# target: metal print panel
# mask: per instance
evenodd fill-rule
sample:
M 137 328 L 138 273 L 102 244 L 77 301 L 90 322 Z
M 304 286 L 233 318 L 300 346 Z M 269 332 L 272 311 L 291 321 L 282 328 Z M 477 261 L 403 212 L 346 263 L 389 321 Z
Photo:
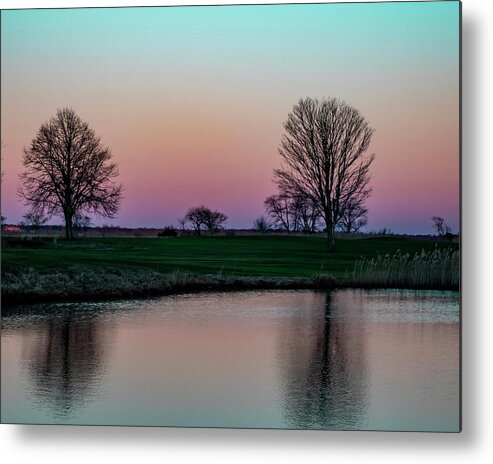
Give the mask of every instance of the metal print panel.
M 460 3 L 455 1 L 12 10 L 1 11 L 2 266 L 1 423 L 460 432 Z

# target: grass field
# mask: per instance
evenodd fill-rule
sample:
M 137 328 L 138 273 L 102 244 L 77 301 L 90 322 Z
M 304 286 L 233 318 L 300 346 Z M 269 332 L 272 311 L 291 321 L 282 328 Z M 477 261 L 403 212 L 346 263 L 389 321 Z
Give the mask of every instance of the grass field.
M 6 247 L 2 249 L 2 273 L 16 274 L 31 269 L 41 274 L 76 272 L 93 268 L 103 269 L 110 273 L 121 273 L 126 269 L 133 271 L 140 269 L 162 273 L 181 271 L 194 275 L 219 274 L 231 276 L 308 277 L 318 274 L 327 274 L 338 279 L 353 270 L 355 261 L 363 256 L 369 258 L 394 253 L 398 250 L 409 254 L 446 247 L 458 248 L 457 244 L 397 237 L 380 237 L 360 239 L 338 239 L 336 252 L 328 252 L 325 247 L 326 243 L 323 237 L 281 236 L 225 236 L 219 237 L 118 238 L 85 238 L 70 242 L 58 240 L 56 244 L 45 248 L 34 249 Z
M 429 256 L 435 250 L 449 249 L 451 253 L 458 249 L 457 244 L 399 237 L 381 237 L 337 240 L 337 251 L 327 252 L 325 239 L 321 237 L 283 236 L 224 236 L 218 237 L 122 238 L 85 238 L 72 241 L 47 239 L 43 240 L 7 240 L 2 243 L 2 303 L 13 304 L 46 301 L 93 300 L 142 297 L 182 292 L 302 288 L 327 289 L 342 286 L 457 289 L 455 281 L 449 279 L 448 274 L 436 284 L 432 280 L 417 284 L 406 277 L 408 273 L 398 272 L 402 279 L 389 283 L 389 273 L 381 269 L 382 264 L 399 250 L 403 254 Z M 378 280 L 373 274 L 374 263 L 364 272 L 354 273 L 355 263 L 362 259 L 371 260 L 378 257 Z M 412 271 L 419 274 L 428 269 L 428 257 L 419 259 Z

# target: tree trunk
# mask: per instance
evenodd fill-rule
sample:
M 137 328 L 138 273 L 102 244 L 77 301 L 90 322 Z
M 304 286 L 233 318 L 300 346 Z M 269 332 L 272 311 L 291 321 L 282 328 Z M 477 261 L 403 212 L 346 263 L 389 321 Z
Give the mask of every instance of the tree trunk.
M 335 250 L 335 226 L 333 225 L 327 224 L 326 230 L 327 236 L 327 248 L 331 251 Z
M 65 231 L 66 239 L 68 240 L 72 240 L 73 238 L 73 226 L 72 221 L 73 223 L 73 218 L 71 214 L 67 212 L 64 213 L 65 223 Z
M 323 218 L 325 221 L 326 229 L 327 247 L 329 251 L 333 251 L 335 248 L 335 225 L 332 220 L 332 216 L 329 208 L 324 208 L 323 213 Z

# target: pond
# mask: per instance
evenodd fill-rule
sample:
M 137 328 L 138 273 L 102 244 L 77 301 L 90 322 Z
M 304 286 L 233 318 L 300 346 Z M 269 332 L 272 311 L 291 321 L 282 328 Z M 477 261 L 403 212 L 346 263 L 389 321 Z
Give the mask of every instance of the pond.
M 459 391 L 459 294 L 455 292 L 389 290 L 336 290 L 328 292 L 300 291 L 268 291 L 191 294 L 136 301 L 35 305 L 3 310 L 1 345 L 1 422 L 25 423 L 285 428 L 297 429 L 458 431 L 460 426 Z

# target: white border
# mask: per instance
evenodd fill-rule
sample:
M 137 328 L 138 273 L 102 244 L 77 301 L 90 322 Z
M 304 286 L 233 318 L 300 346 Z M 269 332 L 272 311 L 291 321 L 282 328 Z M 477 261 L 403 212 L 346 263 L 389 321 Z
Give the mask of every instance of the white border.
M 0 455 L 3 462 L 60 463 L 116 462 L 120 464 L 140 462 L 249 463 L 265 462 L 276 463 L 379 463 L 490 463 L 493 455 L 493 407 L 493 363 L 490 356 L 493 352 L 493 304 L 488 290 L 492 276 L 492 243 L 493 219 L 492 194 L 493 150 L 490 143 L 493 71 L 493 2 L 485 0 L 463 0 L 463 173 L 463 347 L 464 417 L 462 434 L 419 434 L 368 432 L 341 432 L 183 429 L 39 426 L 0 426 Z M 179 4 L 227 4 L 233 1 L 102 0 L 0 0 L 0 8 L 166 5 Z M 260 3 L 245 0 L 240 3 Z

